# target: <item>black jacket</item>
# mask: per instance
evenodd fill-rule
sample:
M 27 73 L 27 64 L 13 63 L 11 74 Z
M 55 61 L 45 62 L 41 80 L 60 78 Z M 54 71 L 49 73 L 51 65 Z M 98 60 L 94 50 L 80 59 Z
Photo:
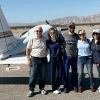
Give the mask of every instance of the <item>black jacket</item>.
M 99 41 L 95 44 L 94 38 L 92 41 L 91 48 L 91 49 L 93 56 L 94 63 L 100 63 L 100 41 Z

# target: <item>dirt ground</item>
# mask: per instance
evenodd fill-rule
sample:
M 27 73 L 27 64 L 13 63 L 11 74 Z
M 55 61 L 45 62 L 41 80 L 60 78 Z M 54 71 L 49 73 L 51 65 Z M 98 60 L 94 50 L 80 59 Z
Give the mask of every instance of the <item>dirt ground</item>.
M 75 31 L 77 34 L 78 30 L 83 29 L 87 30 L 86 31 L 87 38 L 88 37 L 92 37 L 92 33 L 93 29 L 98 28 L 100 28 L 100 25 L 93 25 L 95 26 L 88 25 L 85 25 L 81 26 L 76 26 L 76 30 Z M 26 28 L 14 28 L 16 29 L 13 28 L 11 29 L 15 36 L 15 37 L 19 37 L 21 34 L 22 33 L 29 30 L 31 28 L 24 27 Z M 62 28 L 63 28 L 63 27 L 62 26 Z

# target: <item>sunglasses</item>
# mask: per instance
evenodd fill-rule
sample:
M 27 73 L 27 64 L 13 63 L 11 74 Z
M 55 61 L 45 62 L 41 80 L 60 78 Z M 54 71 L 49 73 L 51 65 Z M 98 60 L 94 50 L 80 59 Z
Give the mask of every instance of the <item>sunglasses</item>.
M 93 35 L 99 35 L 99 33 L 94 32 Z
M 75 29 L 75 27 L 73 26 L 69 26 L 69 28 L 70 28 L 73 29 L 71 28 Z
M 85 35 L 85 33 L 81 33 L 83 34 L 79 34 L 79 36 Z
M 38 30 L 35 32 L 42 32 L 42 30 Z
M 56 34 L 56 32 L 52 32 L 49 34 Z

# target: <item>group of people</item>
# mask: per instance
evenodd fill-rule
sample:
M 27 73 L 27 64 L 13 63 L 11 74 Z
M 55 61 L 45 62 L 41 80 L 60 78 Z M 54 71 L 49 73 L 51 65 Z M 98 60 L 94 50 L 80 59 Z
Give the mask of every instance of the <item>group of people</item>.
M 99 86 L 100 84 L 100 29 L 94 29 L 92 35 L 93 39 L 91 40 L 86 37 L 86 33 L 83 29 L 78 31 L 78 34 L 75 33 L 75 24 L 72 22 L 71 22 L 68 27 L 68 32 L 66 33 L 61 35 L 57 30 L 56 28 L 50 28 L 48 34 L 48 39 L 42 35 L 43 30 L 41 26 L 36 26 L 35 32 L 37 37 L 35 39 L 34 37 L 30 39 L 27 45 L 26 52 L 28 63 L 29 69 L 30 67 L 29 78 L 29 90 L 28 97 L 32 97 L 34 94 L 34 90 L 36 82 L 37 76 L 38 74 L 39 76 L 39 87 L 41 94 L 47 94 L 47 91 L 44 89 L 45 85 L 45 81 L 47 69 L 47 52 L 50 51 L 50 66 L 51 72 L 50 70 L 51 76 L 51 82 L 52 90 L 54 94 L 58 94 L 62 92 L 60 88 L 60 86 L 62 82 L 62 78 L 63 78 L 64 88 L 63 92 L 68 93 L 69 91 L 69 70 L 71 65 L 71 82 L 73 90 L 80 93 L 83 91 L 83 76 L 84 66 L 86 63 L 87 70 L 90 80 L 90 88 L 92 92 L 95 92 L 94 82 L 93 71 L 93 64 L 96 64 L 98 72 L 99 80 Z

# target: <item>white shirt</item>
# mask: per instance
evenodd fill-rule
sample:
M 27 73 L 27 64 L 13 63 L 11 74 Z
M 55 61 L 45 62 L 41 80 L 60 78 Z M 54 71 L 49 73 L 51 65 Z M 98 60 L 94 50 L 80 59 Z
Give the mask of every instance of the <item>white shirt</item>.
M 27 46 L 27 48 L 31 49 L 31 56 L 36 57 L 40 57 L 40 58 L 48 56 L 47 55 L 46 47 L 47 49 L 46 44 L 46 42 L 47 38 L 43 36 L 39 39 L 40 38 L 31 38 L 28 43 Z

